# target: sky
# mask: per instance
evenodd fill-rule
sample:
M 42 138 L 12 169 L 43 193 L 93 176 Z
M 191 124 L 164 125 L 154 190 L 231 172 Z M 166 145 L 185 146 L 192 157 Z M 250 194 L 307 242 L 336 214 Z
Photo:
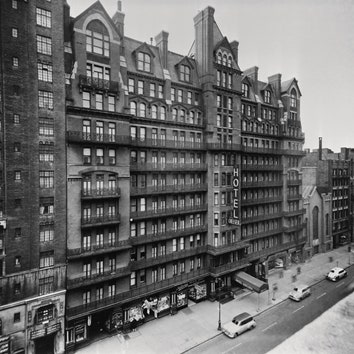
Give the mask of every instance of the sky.
M 301 114 L 302 127 L 305 134 L 305 148 L 318 148 L 318 137 L 323 138 L 323 146 L 338 152 L 341 147 L 354 147 L 354 116 L 350 101 L 354 98 L 354 0 L 167 0 L 122 0 L 122 10 L 125 14 L 125 36 L 149 43 L 162 29 L 169 33 L 169 50 L 183 55 L 187 55 L 194 39 L 194 18 L 198 12 L 211 5 L 215 10 L 214 17 L 222 33 L 230 42 L 236 39 L 239 43 L 239 65 L 242 70 L 255 66 L 259 66 L 259 80 L 266 81 L 272 74 L 281 73 L 284 81 L 296 77 L 302 94 L 301 101 Z M 96 0 L 67 0 L 71 10 L 71 16 L 76 17 Z M 117 8 L 117 0 L 100 0 L 108 14 L 112 17 Z

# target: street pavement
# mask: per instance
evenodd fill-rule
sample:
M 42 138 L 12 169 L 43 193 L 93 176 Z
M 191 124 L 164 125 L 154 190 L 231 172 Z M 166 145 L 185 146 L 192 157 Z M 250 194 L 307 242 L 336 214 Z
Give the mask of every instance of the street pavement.
M 126 335 L 117 334 L 93 343 L 77 351 L 80 354 L 106 354 L 110 353 L 129 354 L 176 354 L 183 353 L 221 334 L 218 330 L 219 303 L 206 300 L 197 304 L 189 301 L 189 306 L 172 316 L 167 316 L 147 323 L 137 328 L 137 330 Z M 265 311 L 276 304 L 287 299 L 289 293 L 295 285 L 300 284 L 312 285 L 323 279 L 328 271 L 333 267 L 337 266 L 345 268 L 354 263 L 354 254 L 348 252 L 348 246 L 344 246 L 328 252 L 315 255 L 304 263 L 293 264 L 286 270 L 277 269 L 270 272 L 269 277 L 269 291 L 259 294 L 246 290 L 231 301 L 221 305 L 221 323 L 228 322 L 238 313 L 247 312 L 255 316 Z M 277 285 L 277 290 L 273 292 L 273 284 Z M 300 266 L 300 274 L 298 271 Z

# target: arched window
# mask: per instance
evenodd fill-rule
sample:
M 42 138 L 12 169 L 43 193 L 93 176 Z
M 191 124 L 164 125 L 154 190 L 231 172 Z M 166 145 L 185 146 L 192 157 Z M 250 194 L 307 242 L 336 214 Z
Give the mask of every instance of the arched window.
M 177 120 L 178 112 L 178 111 L 175 107 L 172 111 L 172 118 L 175 122 Z
M 158 109 L 156 105 L 152 105 L 151 113 L 151 117 L 154 119 L 157 119 L 157 111 Z
M 86 51 L 92 53 L 109 57 L 110 55 L 110 44 L 108 31 L 101 21 L 97 20 L 92 20 L 88 25 L 86 31 Z
M 222 63 L 225 67 L 227 64 L 227 56 L 225 53 L 222 58 Z
M 189 113 L 190 123 L 193 124 L 195 123 L 195 115 L 194 111 L 190 111 Z
M 166 120 L 166 108 L 163 106 L 161 106 L 160 109 L 160 119 L 162 120 Z
M 313 239 L 318 239 L 319 237 L 318 229 L 319 229 L 318 225 L 319 221 L 319 208 L 316 206 L 315 206 L 312 211 L 313 227 Z
M 151 72 L 151 58 L 149 54 L 141 52 L 139 52 L 138 55 L 138 70 L 144 71 L 147 72 Z
M 222 55 L 220 51 L 217 56 L 217 62 L 220 64 L 222 64 Z
M 228 57 L 228 67 L 232 67 L 232 58 L 230 54 Z
M 146 117 L 146 105 L 144 103 L 140 103 L 139 106 L 139 117 Z
M 296 90 L 294 89 L 292 89 L 290 97 L 290 105 L 291 107 L 296 108 L 297 106 L 297 97 Z
M 136 115 L 137 113 L 137 106 L 136 102 L 132 101 L 130 103 L 130 112 L 132 115 Z

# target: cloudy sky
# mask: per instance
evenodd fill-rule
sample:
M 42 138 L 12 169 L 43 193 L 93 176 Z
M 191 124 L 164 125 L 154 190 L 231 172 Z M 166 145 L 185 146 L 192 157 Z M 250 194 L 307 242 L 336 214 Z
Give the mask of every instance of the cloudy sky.
M 215 7 L 215 18 L 221 31 L 230 41 L 235 40 L 239 41 L 239 63 L 241 70 L 254 66 L 259 66 L 259 80 L 267 81 L 268 76 L 281 72 L 284 81 L 293 77 L 297 78 L 302 93 L 301 110 L 301 119 L 306 138 L 305 147 L 312 149 L 318 147 L 318 136 L 323 137 L 323 146 L 337 151 L 342 147 L 354 147 L 354 116 L 350 101 L 354 99 L 354 0 L 168 0 L 123 0 L 122 5 L 125 16 L 125 35 L 143 42 L 148 42 L 162 30 L 169 32 L 169 50 L 187 55 L 194 37 L 193 17 L 201 10 L 208 6 Z M 95 0 L 66 0 L 71 8 L 71 16 L 75 17 L 92 4 Z M 110 16 L 116 12 L 117 0 L 100 0 Z

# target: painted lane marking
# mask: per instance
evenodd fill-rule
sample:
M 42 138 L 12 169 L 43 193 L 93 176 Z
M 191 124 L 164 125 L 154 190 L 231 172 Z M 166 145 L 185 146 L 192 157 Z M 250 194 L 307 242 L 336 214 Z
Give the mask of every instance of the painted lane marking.
M 238 343 L 238 344 L 224 352 L 221 354 L 225 354 L 229 352 L 242 344 L 243 343 Z
M 336 284 L 336 288 L 340 287 L 340 286 L 344 285 L 343 281 L 341 284 L 340 282 L 337 286 Z
M 303 306 L 301 306 L 301 307 L 297 309 L 294 311 L 292 312 L 295 313 L 305 307 Z
M 326 292 L 322 293 L 324 294 L 319 295 L 316 299 L 318 299 L 326 295 Z
M 273 323 L 267 327 L 262 330 L 264 332 L 270 328 L 276 325 L 278 323 L 276 322 Z

